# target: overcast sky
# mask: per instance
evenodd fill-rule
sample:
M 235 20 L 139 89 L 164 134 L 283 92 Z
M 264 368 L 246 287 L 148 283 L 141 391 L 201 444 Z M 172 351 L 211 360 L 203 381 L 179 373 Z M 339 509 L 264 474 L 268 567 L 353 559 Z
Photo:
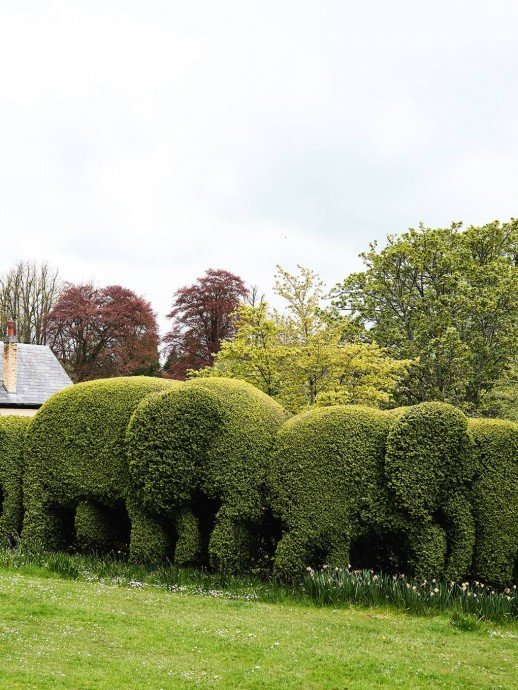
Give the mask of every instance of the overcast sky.
M 481 224 L 518 215 L 518 0 L 437 0 L 423 4 L 412 0 L 274 0 L 10 1 L 0 0 L 0 272 L 22 259 L 51 262 L 69 281 L 124 285 L 149 299 L 162 322 L 176 288 L 192 282 L 208 268 L 226 268 L 270 294 L 276 263 L 295 272 L 297 263 L 313 268 L 331 286 L 362 265 L 356 255 L 372 241 L 417 225 Z

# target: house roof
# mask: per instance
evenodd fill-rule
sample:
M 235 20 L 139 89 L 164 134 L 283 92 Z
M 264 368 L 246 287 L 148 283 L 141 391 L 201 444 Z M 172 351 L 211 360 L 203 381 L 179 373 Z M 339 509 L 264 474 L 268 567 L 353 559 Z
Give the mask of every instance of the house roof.
M 48 346 L 17 343 L 17 393 L 8 393 L 0 382 L 0 407 L 39 407 L 53 394 L 72 384 L 71 380 Z M 0 380 L 3 380 L 3 351 L 0 347 Z

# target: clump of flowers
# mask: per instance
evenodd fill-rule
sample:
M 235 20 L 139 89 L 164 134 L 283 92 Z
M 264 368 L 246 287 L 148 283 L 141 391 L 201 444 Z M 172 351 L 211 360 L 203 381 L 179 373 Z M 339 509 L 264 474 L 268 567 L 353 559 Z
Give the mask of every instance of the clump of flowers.
M 325 566 L 319 569 L 307 568 L 304 580 L 304 590 L 309 597 L 319 605 L 334 606 L 348 603 L 367 606 L 382 606 L 387 604 L 412 613 L 436 613 L 442 611 L 457 611 L 461 613 L 474 615 L 479 619 L 499 621 L 518 617 L 518 594 L 515 586 L 499 591 L 493 587 L 477 581 L 461 583 L 409 578 L 404 574 L 389 575 L 368 570 L 355 570 L 349 565 L 344 568 Z

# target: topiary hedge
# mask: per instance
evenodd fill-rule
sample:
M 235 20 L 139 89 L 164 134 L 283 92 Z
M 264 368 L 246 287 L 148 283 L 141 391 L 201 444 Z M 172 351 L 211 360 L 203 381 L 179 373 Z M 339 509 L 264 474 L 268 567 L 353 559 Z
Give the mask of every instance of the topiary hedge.
M 414 554 L 411 564 L 418 575 L 445 576 L 454 580 L 466 574 L 471 566 L 475 534 L 473 520 L 467 496 L 468 487 L 474 472 L 471 440 L 467 428 L 467 419 L 461 411 L 448 404 L 437 402 L 426 402 L 410 408 L 401 415 L 391 430 L 388 438 L 385 462 L 385 469 L 388 485 L 395 493 L 397 506 L 409 515 L 411 525 Z
M 354 542 L 371 535 L 367 548 L 385 548 L 383 570 L 390 566 L 389 560 L 418 576 L 433 577 L 444 576 L 456 579 L 469 573 L 472 561 L 475 533 L 469 490 L 475 469 L 472 441 L 467 429 L 467 418 L 452 406 L 441 403 L 424 403 L 415 407 L 386 412 L 353 406 L 311 410 L 289 420 L 280 430 L 273 458 L 270 488 L 272 506 L 283 522 L 284 534 L 277 548 L 274 567 L 279 575 L 290 578 L 301 572 L 305 566 L 323 562 L 340 567 L 349 562 L 351 541 L 355 559 L 360 552 Z M 387 550 L 387 544 L 399 541 L 399 552 Z
M 26 539 L 52 549 L 62 546 L 69 538 L 75 521 L 80 543 L 92 546 L 105 547 L 111 533 L 117 542 L 116 523 L 124 522 L 123 503 L 130 489 L 125 440 L 126 429 L 132 413 L 142 399 L 151 393 L 171 389 L 183 385 L 177 382 L 147 377 L 127 377 L 86 382 L 67 388 L 51 397 L 40 409 L 33 419 L 26 440 L 24 492 L 25 514 L 23 534 Z M 108 515 L 105 509 L 114 509 L 114 513 Z
M 173 554 L 176 564 L 210 565 L 224 571 L 246 571 L 256 567 L 275 546 L 274 569 L 278 575 L 291 579 L 301 574 L 307 565 L 347 566 L 352 545 L 353 558 L 372 558 L 373 549 L 379 552 L 377 567 L 406 569 L 424 577 L 446 577 L 456 580 L 469 574 L 491 583 L 505 585 L 511 583 L 518 553 L 518 424 L 499 420 L 468 420 L 460 411 L 445 403 L 430 403 L 389 411 L 353 406 L 315 408 L 289 419 L 283 408 L 259 390 L 242 381 L 222 378 L 194 379 L 185 383 L 142 377 L 90 381 L 64 390 L 52 397 L 33 418 L 0 417 L 0 539 L 11 539 L 19 532 L 22 515 L 22 475 L 25 513 L 22 538 L 53 550 L 73 541 L 83 549 L 110 549 L 130 541 L 130 555 L 137 561 L 160 560 Z M 25 443 L 25 461 L 20 452 Z
M 281 520 L 284 532 L 276 550 L 274 566 L 276 574 L 287 579 L 296 578 L 307 565 L 322 563 L 343 568 L 348 563 L 350 543 L 365 525 L 380 524 L 387 520 L 387 498 L 384 486 L 383 466 L 387 436 L 396 416 L 375 409 L 357 406 L 337 406 L 312 409 L 289 420 L 281 427 L 277 437 L 269 479 L 269 499 L 274 512 Z
M 23 515 L 23 491 L 22 487 L 23 469 L 23 447 L 26 433 L 32 417 L 12 416 L 0 416 L 0 541 L 4 543 L 10 543 L 18 537 L 21 531 Z
M 510 421 L 482 419 L 470 419 L 469 428 L 474 440 L 475 475 L 471 496 L 476 526 L 475 565 L 474 571 L 478 579 L 500 585 L 510 585 L 513 579 L 513 568 L 515 577 L 518 557 L 518 424 Z
M 473 465 L 471 459 L 471 445 L 467 430 L 467 419 L 461 411 L 446 403 L 434 402 L 427 402 L 415 406 L 403 412 L 391 430 L 388 440 L 385 465 L 388 484 L 397 495 L 399 504 L 414 518 L 429 521 L 450 494 L 452 490 L 470 480 L 473 473 Z
M 177 534 L 175 561 L 180 564 L 203 562 L 203 547 L 207 540 L 210 564 L 222 570 L 235 571 L 248 569 L 254 559 L 260 522 L 265 512 L 264 489 L 271 447 L 277 430 L 288 416 L 282 407 L 255 387 L 243 381 L 221 378 L 191 379 L 181 387 L 144 400 L 135 411 L 128 428 L 127 439 L 130 470 L 136 494 L 136 501 L 142 508 L 143 525 L 135 521 L 135 540 L 132 534 L 131 553 L 136 560 L 163 556 L 167 540 L 156 519 L 175 522 Z M 155 524 L 154 531 L 146 526 Z

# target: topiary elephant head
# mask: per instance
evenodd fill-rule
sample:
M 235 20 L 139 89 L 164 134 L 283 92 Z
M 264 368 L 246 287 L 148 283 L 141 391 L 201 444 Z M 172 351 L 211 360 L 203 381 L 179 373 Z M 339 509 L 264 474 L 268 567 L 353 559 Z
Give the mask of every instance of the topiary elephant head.
M 474 465 L 475 473 L 470 494 L 474 514 L 476 533 L 475 555 L 474 562 L 476 576 L 485 582 L 503 586 L 511 584 L 518 577 L 518 424 L 510 421 L 486 419 L 469 419 L 469 428 L 474 440 Z
M 469 498 L 469 488 L 474 472 L 473 445 L 468 430 L 468 420 L 461 411 L 448 404 L 439 402 L 427 402 L 415 406 L 403 412 L 389 432 L 385 460 L 385 472 L 388 486 L 394 491 L 396 506 L 408 519 L 411 548 L 410 566 L 416 574 L 424 576 L 441 575 L 454 580 L 468 573 L 472 562 L 475 535 L 474 524 Z

